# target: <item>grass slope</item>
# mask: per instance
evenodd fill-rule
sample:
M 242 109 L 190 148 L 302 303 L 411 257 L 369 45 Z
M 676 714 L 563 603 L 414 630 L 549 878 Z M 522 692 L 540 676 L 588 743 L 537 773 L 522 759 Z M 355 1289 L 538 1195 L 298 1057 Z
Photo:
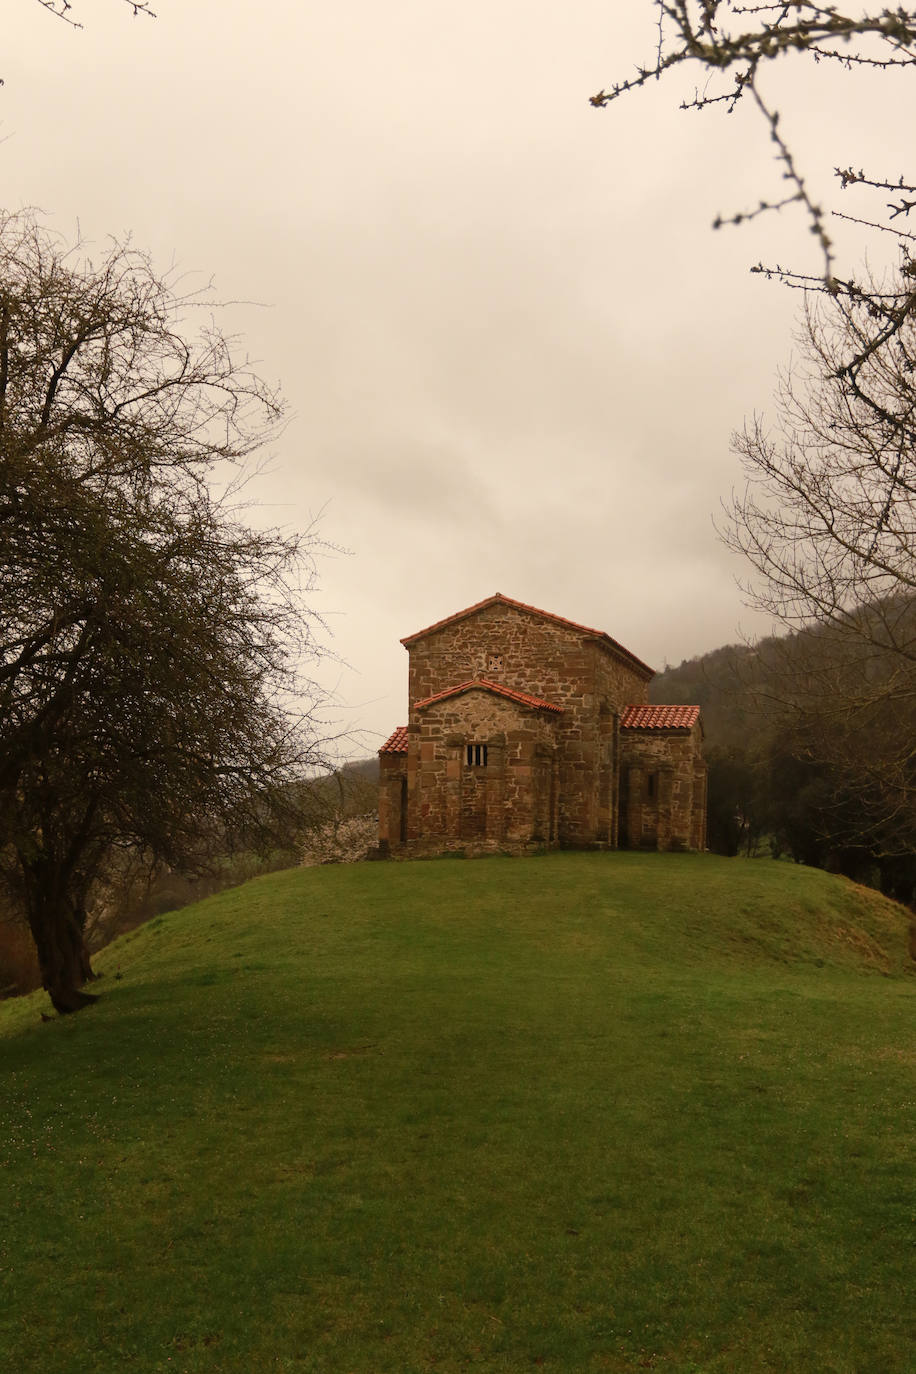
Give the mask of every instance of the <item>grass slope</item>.
M 85 1371 L 294 1372 L 519 1370 L 879 1372 L 912 1371 L 914 996 L 903 912 L 875 895 L 810 869 L 683 855 L 567 854 L 529 860 L 369 865 L 274 874 L 156 921 L 114 944 L 97 960 L 106 973 L 101 1003 L 76 1017 L 40 1025 L 36 997 L 0 1007 L 0 1348 L 18 1374 Z

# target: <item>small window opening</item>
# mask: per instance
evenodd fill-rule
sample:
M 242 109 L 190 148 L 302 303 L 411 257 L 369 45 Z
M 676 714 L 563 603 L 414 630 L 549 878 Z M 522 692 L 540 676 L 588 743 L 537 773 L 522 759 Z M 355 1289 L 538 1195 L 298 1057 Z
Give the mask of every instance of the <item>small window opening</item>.
M 650 801 L 655 799 L 657 788 L 657 775 L 654 771 L 647 774 L 647 796 Z
M 487 761 L 488 747 L 486 743 L 475 743 L 467 745 L 466 749 L 467 765 L 470 767 L 487 767 Z
M 501 654 L 490 654 L 488 662 L 488 671 L 493 672 L 501 672 L 503 668 L 503 658 Z

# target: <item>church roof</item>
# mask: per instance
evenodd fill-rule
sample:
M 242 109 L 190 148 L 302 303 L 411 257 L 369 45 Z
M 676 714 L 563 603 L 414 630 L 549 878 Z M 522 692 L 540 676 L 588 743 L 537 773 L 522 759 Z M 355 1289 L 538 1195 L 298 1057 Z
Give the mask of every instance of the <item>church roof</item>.
M 403 726 L 397 728 L 385 743 L 381 747 L 378 752 L 381 753 L 400 753 L 407 752 L 408 748 L 408 726 Z
M 429 697 L 419 700 L 415 704 L 415 709 L 421 709 L 450 697 L 476 688 L 488 691 L 530 708 L 547 710 L 557 713 L 562 713 L 564 708 L 541 698 L 509 688 L 503 685 L 484 679 L 473 679 L 444 690 Z
M 419 640 L 475 613 L 491 605 L 502 604 L 530 613 L 571 629 L 596 640 L 601 645 L 625 659 L 636 670 L 649 676 L 655 676 L 653 670 L 605 632 L 589 627 L 515 599 L 496 593 L 421 630 L 402 639 L 401 643 L 407 647 Z
M 699 705 L 649 705 L 641 704 L 625 706 L 621 715 L 620 724 L 622 729 L 656 730 L 691 729 L 699 719 L 700 709 Z

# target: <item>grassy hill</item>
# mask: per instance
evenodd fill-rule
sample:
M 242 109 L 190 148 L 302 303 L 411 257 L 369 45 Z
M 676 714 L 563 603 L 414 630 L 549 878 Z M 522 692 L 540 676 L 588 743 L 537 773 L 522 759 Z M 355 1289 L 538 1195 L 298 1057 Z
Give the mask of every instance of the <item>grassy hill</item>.
M 127 1370 L 225 1374 L 549 1370 L 857 1374 L 912 1371 L 914 1040 L 916 985 L 906 947 L 906 913 L 874 894 L 814 870 L 701 856 L 619 854 L 319 868 L 274 874 L 149 923 L 101 954 L 103 1001 L 77 1017 L 41 1024 L 38 996 L 0 1006 L 0 1348 L 18 1374 Z

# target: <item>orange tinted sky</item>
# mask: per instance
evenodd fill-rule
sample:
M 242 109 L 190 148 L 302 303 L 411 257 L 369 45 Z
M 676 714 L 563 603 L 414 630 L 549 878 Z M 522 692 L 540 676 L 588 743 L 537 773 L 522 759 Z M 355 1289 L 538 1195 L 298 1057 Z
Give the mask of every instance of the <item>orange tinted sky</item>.
M 555 4 L 555 0 L 395 0 L 321 4 L 290 0 L 159 0 L 157 20 L 133 19 L 119 0 L 79 0 L 80 32 L 53 19 L 33 0 L 8 0 L 0 95 L 0 157 L 6 206 L 39 205 L 54 228 L 91 239 L 128 232 L 161 264 L 215 278 L 218 296 L 237 301 L 222 324 L 243 334 L 265 377 L 280 380 L 294 413 L 269 470 L 249 488 L 260 520 L 301 528 L 320 512 L 323 535 L 351 553 L 323 560 L 316 604 L 334 633 L 332 648 L 345 661 L 323 675 L 341 698 L 340 718 L 368 731 L 356 752 L 371 752 L 405 716 L 406 656 L 399 638 L 497 590 L 603 629 L 657 667 L 760 629 L 741 606 L 734 561 L 716 541 L 711 517 L 742 476 L 728 439 L 747 413 L 768 407 L 776 368 L 788 359 L 797 298 L 747 271 L 760 258 L 817 266 L 799 217 L 713 234 L 711 219 L 781 192 L 766 133 L 749 115 L 679 114 L 677 104 L 693 85 L 654 86 L 600 112 L 587 99 L 653 51 L 652 10 L 645 1 Z M 833 165 L 865 164 L 888 176 L 903 169 L 911 85 L 872 77 L 848 87 L 835 74 L 797 64 L 783 75 L 779 101 L 814 185 L 828 192 Z

